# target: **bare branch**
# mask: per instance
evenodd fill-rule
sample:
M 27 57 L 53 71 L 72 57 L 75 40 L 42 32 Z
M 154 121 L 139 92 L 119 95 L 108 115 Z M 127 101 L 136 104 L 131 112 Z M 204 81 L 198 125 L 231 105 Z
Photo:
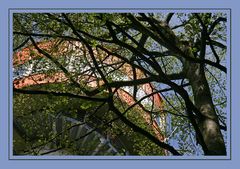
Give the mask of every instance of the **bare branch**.
M 170 145 L 160 141 L 155 137 L 153 136 L 149 133 L 143 129 L 136 125 L 130 121 L 124 116 L 122 114 L 114 105 L 113 102 L 109 102 L 109 106 L 112 111 L 120 118 L 120 120 L 133 129 L 134 131 L 139 133 L 146 137 L 154 143 L 163 148 L 169 151 L 174 155 L 181 155 L 178 151 L 173 148 L 175 147 L 170 146 Z
M 31 90 L 15 89 L 14 87 L 13 91 L 17 93 L 25 94 L 29 94 L 44 95 L 62 96 L 74 98 L 77 98 L 85 100 L 100 102 L 104 102 L 108 100 L 108 98 L 102 98 L 92 97 L 77 95 L 70 93 L 65 93 L 57 92 L 47 91 L 35 90 Z
M 165 21 L 168 25 L 170 21 L 174 14 L 175 13 L 169 13 L 166 18 Z

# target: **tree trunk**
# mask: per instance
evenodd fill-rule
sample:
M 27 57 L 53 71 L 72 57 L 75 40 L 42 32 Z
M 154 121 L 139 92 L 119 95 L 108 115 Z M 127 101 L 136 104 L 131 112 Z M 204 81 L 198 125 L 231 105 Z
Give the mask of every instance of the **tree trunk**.
M 204 141 L 208 149 L 208 152 L 205 152 L 205 155 L 226 155 L 226 149 L 222 133 L 221 132 L 218 117 L 215 110 L 213 103 L 211 94 L 209 86 L 203 68 L 197 63 L 190 63 L 187 61 L 185 67 L 187 71 L 186 72 L 186 76 L 188 79 L 193 91 L 194 101 L 196 107 L 197 107 L 201 114 L 203 118 L 197 120 L 197 123 L 202 134 L 203 138 Z

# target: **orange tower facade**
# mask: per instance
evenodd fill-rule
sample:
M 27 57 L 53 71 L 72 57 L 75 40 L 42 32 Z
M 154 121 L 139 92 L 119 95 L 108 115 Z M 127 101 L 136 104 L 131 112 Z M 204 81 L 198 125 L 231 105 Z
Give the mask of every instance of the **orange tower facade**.
M 57 72 L 49 74 L 43 73 L 31 73 L 31 72 L 22 76 L 15 77 L 13 84 L 13 88 L 19 89 L 30 86 L 52 83 L 58 83 L 62 82 L 69 81 L 69 77 L 68 77 L 62 72 Z M 49 41 L 47 42 L 42 42 L 37 44 L 40 49 L 48 52 L 55 58 L 68 53 L 68 49 L 71 48 L 71 50 L 79 49 L 83 47 L 80 43 L 76 42 L 66 43 L 66 42 L 59 45 L 55 50 L 57 42 Z M 161 141 L 165 141 L 166 120 L 166 116 L 162 113 L 159 114 L 160 126 L 156 119 L 152 119 L 152 116 L 141 108 L 141 105 L 136 107 L 142 112 L 142 116 L 146 123 L 151 126 L 154 132 L 156 137 Z M 26 63 L 37 58 L 45 57 L 44 55 L 39 53 L 37 49 L 33 45 L 25 48 L 20 51 L 14 53 L 13 62 L 14 68 L 20 67 Z M 155 90 L 154 85 L 150 83 L 147 83 L 140 86 L 138 90 L 142 92 L 141 97 L 145 95 L 151 95 L 147 100 L 153 104 L 153 108 L 159 112 L 163 109 L 163 101 L 159 93 L 152 94 Z M 137 99 L 133 97 L 133 91 L 127 88 L 119 88 L 116 92 L 120 99 L 126 103 L 130 106 L 136 103 Z M 98 80 L 94 77 L 88 75 L 84 75 L 79 78 L 78 82 L 89 85 L 87 86 L 93 88 L 99 87 L 104 84 L 102 80 Z M 119 70 L 126 75 L 125 79 L 132 79 L 132 69 L 130 65 L 124 64 Z M 109 64 L 114 61 L 118 59 L 112 56 L 104 61 Z M 136 72 L 139 79 L 144 77 L 144 75 L 141 71 L 137 69 Z M 86 55 L 86 51 L 80 50 L 81 52 L 78 53 L 78 55 Z M 98 51 L 94 51 L 96 55 L 100 53 Z M 166 150 L 164 154 L 167 154 Z M 29 70 L 32 68 L 30 66 Z

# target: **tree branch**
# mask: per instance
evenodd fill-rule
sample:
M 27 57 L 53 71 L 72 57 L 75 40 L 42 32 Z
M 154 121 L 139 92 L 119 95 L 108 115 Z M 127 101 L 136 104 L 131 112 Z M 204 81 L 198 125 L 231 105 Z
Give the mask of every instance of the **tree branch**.
M 174 14 L 175 13 L 169 13 L 166 18 L 165 21 L 168 25 L 170 21 Z
M 167 150 L 173 154 L 174 155 L 179 155 L 177 156 L 181 155 L 178 151 L 173 148 L 175 147 L 170 146 L 170 145 L 160 141 L 155 137 L 153 136 L 149 133 L 143 129 L 133 123 L 126 118 L 114 105 L 113 102 L 109 102 L 109 104 L 110 110 L 111 110 L 119 117 L 121 121 L 125 123 L 125 124 L 133 129 L 133 131 L 137 132 L 141 134 L 146 137 L 154 143 L 160 147 L 161 147 Z
M 77 95 L 71 93 L 67 93 L 55 92 L 49 91 L 33 90 L 28 90 L 18 89 L 14 88 L 13 91 L 17 93 L 24 94 L 28 94 L 45 95 L 62 96 L 74 98 L 78 98 L 80 99 L 92 101 L 99 102 L 106 102 L 108 98 L 102 98 L 92 97 Z
M 221 22 L 227 22 L 227 18 L 220 17 L 218 18 L 214 21 L 210 27 L 208 32 L 209 34 L 210 35 L 213 31 L 216 25 L 220 23 Z
M 199 63 L 204 64 L 202 63 L 208 64 L 217 68 L 226 73 L 227 73 L 227 69 L 226 67 L 221 65 L 218 63 L 213 62 L 209 60 L 204 59 L 200 59 L 192 57 L 187 55 L 174 44 L 173 43 L 171 40 L 170 42 L 160 30 L 159 32 L 159 28 L 149 19 L 149 24 L 151 24 L 156 30 L 160 35 L 160 36 L 164 38 L 164 41 L 165 39 L 167 43 L 159 41 L 160 44 L 173 51 L 177 54 L 192 62 Z M 135 22 L 137 22 L 135 23 L 141 26 L 144 26 L 140 24 L 136 21 L 133 17 L 129 17 Z M 141 15 L 145 18 L 148 19 L 146 15 L 144 14 Z M 198 16 L 197 14 L 196 16 Z M 144 29 L 143 27 L 142 29 Z
M 28 38 L 18 46 L 13 49 L 13 51 L 15 51 L 23 47 L 30 39 Z
M 44 37 L 55 38 L 59 38 L 67 40 L 72 40 L 76 41 L 79 39 L 77 38 L 73 38 L 75 37 L 61 35 L 53 34 L 49 34 L 35 33 L 24 32 L 20 32 L 14 31 L 13 34 L 28 36 L 37 37 Z

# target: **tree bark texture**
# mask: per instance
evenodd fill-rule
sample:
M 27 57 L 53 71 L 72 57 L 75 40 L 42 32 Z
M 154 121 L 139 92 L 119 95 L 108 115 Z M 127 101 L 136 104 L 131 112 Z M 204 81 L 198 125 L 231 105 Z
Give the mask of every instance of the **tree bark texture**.
M 188 79 L 193 91 L 194 100 L 196 108 L 200 111 L 201 115 L 200 114 L 201 118 L 197 118 L 197 123 L 202 134 L 205 143 L 208 149 L 208 152 L 205 152 L 205 155 L 226 155 L 226 149 L 222 133 L 221 132 L 218 117 L 216 113 L 212 99 L 211 92 L 206 78 L 205 73 L 202 67 L 199 63 L 189 63 L 189 61 L 186 65 L 187 69 L 186 76 Z M 200 144 L 202 144 L 201 141 Z

